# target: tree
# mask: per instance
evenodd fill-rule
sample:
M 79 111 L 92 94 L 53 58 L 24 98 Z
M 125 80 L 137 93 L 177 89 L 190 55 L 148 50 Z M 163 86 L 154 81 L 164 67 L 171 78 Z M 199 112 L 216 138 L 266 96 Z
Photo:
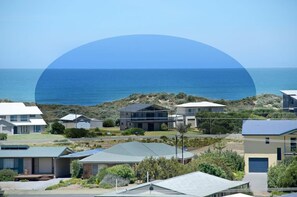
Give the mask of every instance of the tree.
M 83 168 L 81 163 L 79 163 L 79 160 L 74 160 L 72 161 L 71 162 L 70 169 L 70 173 L 72 178 L 80 178 L 82 174 Z
M 64 134 L 65 128 L 65 126 L 58 122 L 54 122 L 51 126 L 51 130 L 50 133 L 53 134 Z
M 111 119 L 106 119 L 105 121 L 104 119 L 103 126 L 104 127 L 114 127 L 115 125 L 114 121 Z
M 168 127 L 166 123 L 162 123 L 161 126 L 161 131 L 167 131 L 168 129 Z

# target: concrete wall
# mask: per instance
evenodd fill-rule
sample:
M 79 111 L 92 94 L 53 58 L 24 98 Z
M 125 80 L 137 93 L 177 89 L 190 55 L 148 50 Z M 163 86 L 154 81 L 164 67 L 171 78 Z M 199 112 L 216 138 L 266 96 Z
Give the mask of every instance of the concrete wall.
M 61 177 L 69 177 L 70 175 L 70 159 L 62 158 L 58 158 L 54 160 L 55 164 L 55 168 L 54 173 L 56 178 Z
M 53 159 L 51 158 L 39 158 L 39 173 L 42 174 L 52 174 L 53 172 Z
M 99 120 L 91 120 L 90 124 L 90 128 L 102 128 L 103 126 L 103 121 Z

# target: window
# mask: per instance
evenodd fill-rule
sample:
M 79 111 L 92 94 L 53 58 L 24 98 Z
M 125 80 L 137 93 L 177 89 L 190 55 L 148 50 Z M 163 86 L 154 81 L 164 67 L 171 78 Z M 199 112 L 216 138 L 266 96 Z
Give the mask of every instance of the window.
M 34 132 L 40 132 L 41 130 L 41 126 L 39 125 L 35 125 L 34 128 Z
M 265 140 L 265 144 L 269 144 L 270 142 L 270 141 L 269 137 L 266 137 Z
M 11 115 L 10 117 L 10 121 L 17 121 L 17 116 L 15 115 Z
M 6 116 L 0 116 L 0 120 L 1 119 L 5 120 L 6 118 Z
M 29 115 L 30 118 L 35 118 L 37 116 L 35 115 Z
M 5 169 L 9 168 L 7 169 L 13 169 L 15 167 L 14 164 L 14 159 L 3 159 L 3 168 Z
M 98 164 L 93 164 L 92 167 L 92 175 L 96 175 L 98 172 Z
M 21 115 L 21 121 L 28 121 L 28 116 L 26 115 Z
M 282 158 L 281 152 L 281 148 L 277 148 L 277 159 L 279 162 Z
M 291 144 L 290 142 L 291 148 L 291 152 L 296 152 L 297 150 L 296 142 L 296 138 L 291 138 Z

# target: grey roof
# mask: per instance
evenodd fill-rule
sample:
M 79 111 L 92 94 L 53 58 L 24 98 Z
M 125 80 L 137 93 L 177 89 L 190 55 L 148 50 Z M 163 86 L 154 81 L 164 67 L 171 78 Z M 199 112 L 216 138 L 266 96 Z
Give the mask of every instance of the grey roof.
M 16 150 L 18 149 L 8 150 L 10 149 L 4 150 L 0 149 L 0 158 L 22 158 L 31 157 L 35 158 L 42 157 L 51 157 L 55 158 L 59 157 L 64 154 L 67 154 L 72 152 L 69 148 L 65 147 L 28 147 L 28 149 L 22 149 Z
M 120 109 L 118 110 L 121 112 L 136 112 L 147 108 L 150 107 L 154 106 L 154 107 L 162 109 L 166 109 L 167 110 L 166 108 L 156 105 L 152 104 L 147 104 L 135 103 L 137 104 L 132 104 L 127 106 Z
M 98 149 L 95 149 L 83 151 L 73 153 L 61 156 L 61 158 L 80 158 L 89 156 L 102 151 L 105 149 L 100 148 L 96 148 Z
M 5 120 L 1 119 L 0 120 L 0 125 L 10 126 L 14 126 L 15 125 Z
M 83 159 L 79 161 L 83 163 L 138 163 L 147 157 L 153 157 L 157 158 L 160 157 L 164 157 L 168 159 L 175 157 L 175 147 L 166 144 L 160 143 L 149 143 L 131 142 L 123 143 L 115 145 L 110 148 Z M 184 158 L 187 159 L 191 158 L 194 156 L 192 153 L 184 151 Z M 181 149 L 178 149 L 178 158 L 181 158 Z
M 246 120 L 243 122 L 242 135 L 281 135 L 292 132 L 296 130 L 297 130 L 297 120 Z
M 287 194 L 280 196 L 283 197 L 296 197 L 297 195 L 297 193 L 289 193 L 291 194 Z
M 141 196 L 147 192 L 144 188 L 145 186 L 150 185 L 154 187 L 159 187 L 165 189 L 164 193 L 161 193 L 157 196 L 169 196 L 166 194 L 172 193 L 174 197 L 175 195 L 186 196 L 207 196 L 225 191 L 231 189 L 244 185 L 248 184 L 248 182 L 240 181 L 232 181 L 211 175 L 201 172 L 194 172 L 191 173 L 175 177 L 166 180 L 160 181 L 156 181 L 139 185 L 135 187 L 125 190 L 108 194 L 103 196 L 132 196 L 131 193 L 132 193 L 136 196 Z M 137 195 L 137 190 L 138 192 L 139 195 Z

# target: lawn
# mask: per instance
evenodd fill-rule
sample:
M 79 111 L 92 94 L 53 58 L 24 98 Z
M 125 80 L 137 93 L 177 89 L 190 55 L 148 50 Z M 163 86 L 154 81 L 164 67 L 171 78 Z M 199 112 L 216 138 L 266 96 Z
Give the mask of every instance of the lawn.
M 7 137 L 7 141 L 14 140 L 46 140 L 44 139 L 51 140 L 59 140 L 64 139 L 66 138 L 62 135 L 47 134 L 33 133 L 31 134 L 25 134 L 9 135 Z

